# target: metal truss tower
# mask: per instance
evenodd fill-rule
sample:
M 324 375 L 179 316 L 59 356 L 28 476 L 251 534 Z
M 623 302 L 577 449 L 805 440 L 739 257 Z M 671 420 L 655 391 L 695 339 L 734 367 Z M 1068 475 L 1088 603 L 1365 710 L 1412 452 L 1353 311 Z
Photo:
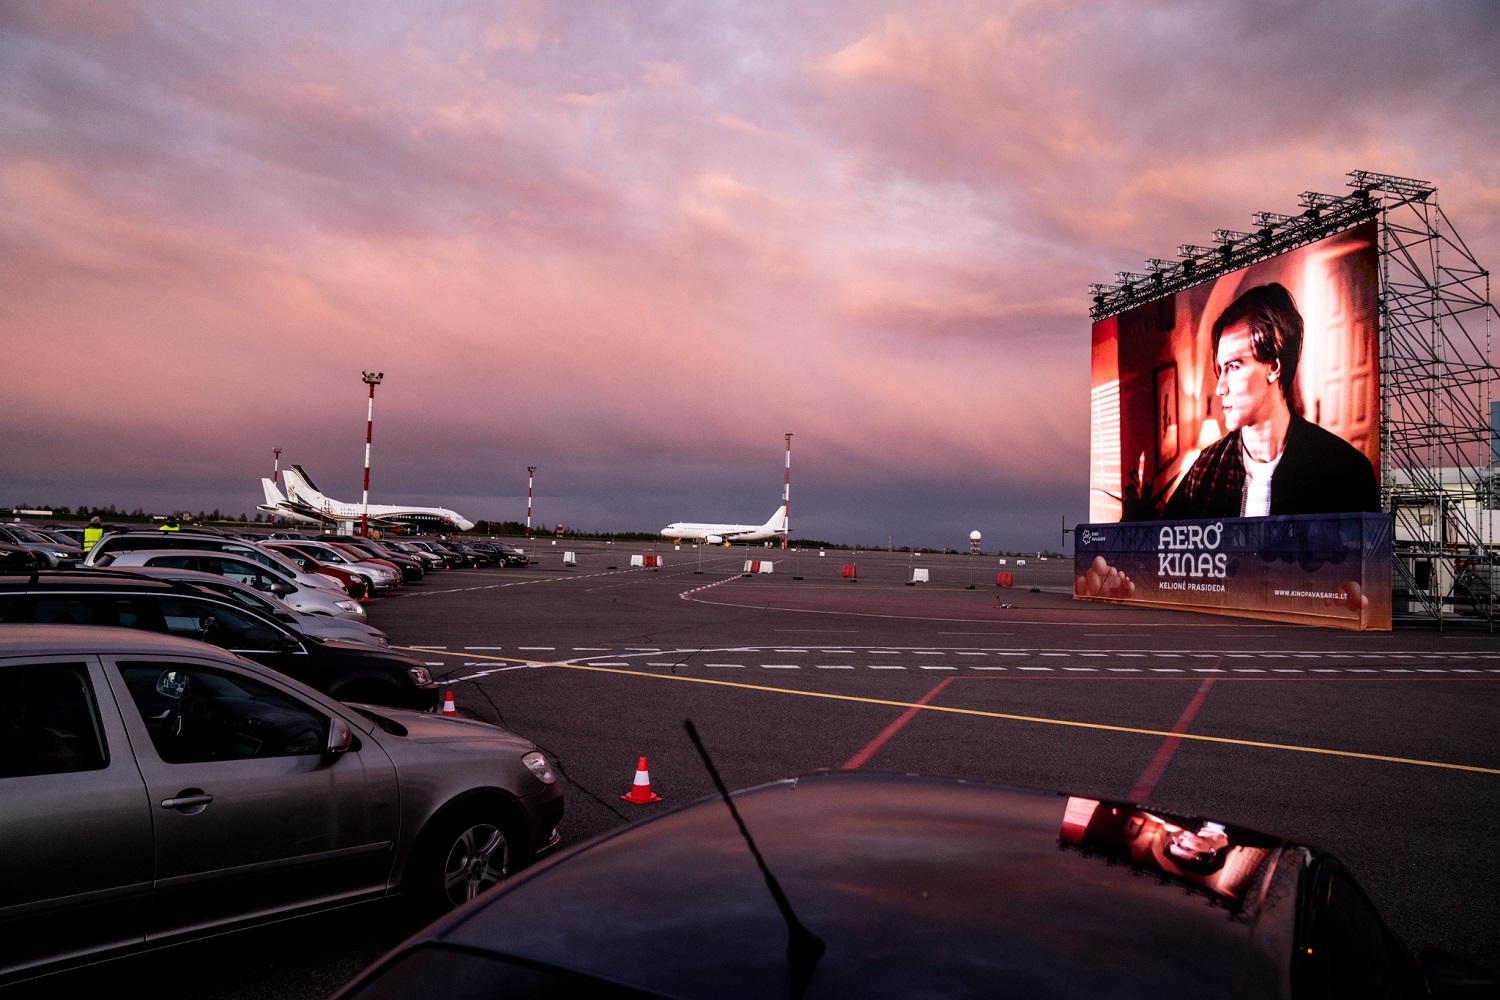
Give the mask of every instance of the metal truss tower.
M 1382 436 L 1382 506 L 1394 516 L 1395 562 L 1393 577 L 1397 610 L 1443 622 L 1447 618 L 1480 616 L 1493 630 L 1497 613 L 1496 506 L 1490 413 L 1497 372 L 1492 360 L 1492 332 L 1496 311 L 1490 299 L 1490 278 L 1440 207 L 1435 186 L 1419 181 L 1355 170 L 1349 184 L 1372 193 L 1380 203 Z
M 1091 285 L 1095 321 L 1286 252 L 1373 218 L 1380 222 L 1381 507 L 1394 516 L 1394 609 L 1397 617 L 1482 620 L 1493 630 L 1500 611 L 1500 563 L 1494 548 L 1500 537 L 1500 441 L 1492 430 L 1496 375 L 1491 340 L 1497 312 L 1490 298 L 1490 273 L 1480 265 L 1438 203 L 1436 186 L 1428 182 L 1365 171 L 1349 173 L 1350 194 L 1302 193 L 1300 215 L 1256 212 L 1254 232 L 1215 230 L 1216 247 L 1183 245 L 1177 261 L 1151 259 L 1145 273 L 1119 272 L 1116 283 Z

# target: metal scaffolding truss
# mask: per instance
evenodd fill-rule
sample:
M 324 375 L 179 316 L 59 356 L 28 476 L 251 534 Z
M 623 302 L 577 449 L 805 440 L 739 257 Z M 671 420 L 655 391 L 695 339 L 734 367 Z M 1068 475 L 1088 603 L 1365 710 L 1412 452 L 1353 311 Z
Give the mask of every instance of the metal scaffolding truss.
M 1495 497 L 1491 488 L 1489 411 L 1496 377 L 1491 341 L 1495 310 L 1490 297 L 1490 279 L 1441 208 L 1433 184 L 1355 170 L 1349 183 L 1378 195 L 1381 202 L 1381 475 L 1383 507 L 1393 514 L 1396 545 L 1394 581 L 1396 610 L 1436 620 L 1475 616 L 1495 627 L 1497 567 L 1493 552 Z
M 1393 514 L 1395 547 L 1394 594 L 1396 617 L 1416 615 L 1441 623 L 1456 616 L 1495 625 L 1500 573 L 1493 551 L 1500 525 L 1500 475 L 1494 481 L 1489 413 L 1497 371 L 1491 359 L 1491 334 L 1497 312 L 1490 299 L 1490 273 L 1481 267 L 1439 205 L 1435 184 L 1367 171 L 1351 171 L 1348 195 L 1303 192 L 1298 215 L 1256 212 L 1254 231 L 1215 230 L 1215 247 L 1186 244 L 1178 248 L 1181 260 L 1150 259 L 1145 273 L 1119 272 L 1115 283 L 1090 285 L 1096 321 L 1318 240 L 1374 217 L 1380 225 L 1381 485 L 1383 508 Z

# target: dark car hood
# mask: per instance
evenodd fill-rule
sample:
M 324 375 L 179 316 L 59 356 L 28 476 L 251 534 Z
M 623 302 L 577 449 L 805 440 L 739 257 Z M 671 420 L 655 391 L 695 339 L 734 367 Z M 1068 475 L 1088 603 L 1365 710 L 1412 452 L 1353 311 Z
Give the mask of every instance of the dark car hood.
M 1270 837 L 1227 827 L 1232 843 L 1255 845 L 1237 856 L 1240 901 L 1129 856 L 1155 848 L 1109 846 L 1126 818 L 1091 800 L 938 779 L 844 774 L 806 777 L 739 792 L 734 801 L 800 921 L 828 944 L 809 979 L 806 996 L 1287 996 L 1294 891 L 1302 853 Z M 513 880 L 433 929 L 449 945 L 491 951 L 680 997 L 788 997 L 787 926 L 723 801 L 714 798 L 607 835 Z M 1131 836 L 1155 829 L 1140 821 Z

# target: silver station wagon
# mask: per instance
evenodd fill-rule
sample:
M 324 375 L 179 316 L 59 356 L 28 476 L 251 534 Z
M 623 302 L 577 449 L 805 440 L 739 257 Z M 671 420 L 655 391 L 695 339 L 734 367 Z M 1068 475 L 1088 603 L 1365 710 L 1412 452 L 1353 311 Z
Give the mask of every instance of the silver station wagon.
M 191 640 L 122 628 L 0 624 L 0 963 L 0 984 L 91 959 L 164 944 L 237 926 L 401 892 L 427 912 L 439 912 L 468 900 L 555 845 L 564 802 L 550 761 L 526 739 L 486 723 L 401 710 L 352 708 L 234 654 Z

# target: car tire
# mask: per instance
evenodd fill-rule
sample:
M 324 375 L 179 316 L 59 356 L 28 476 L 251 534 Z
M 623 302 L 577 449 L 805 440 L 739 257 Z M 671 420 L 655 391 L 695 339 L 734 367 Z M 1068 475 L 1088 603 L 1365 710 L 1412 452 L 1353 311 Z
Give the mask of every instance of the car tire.
M 497 807 L 477 807 L 463 810 L 438 820 L 427 835 L 414 859 L 406 886 L 423 910 L 436 914 L 454 909 L 507 878 L 516 867 L 516 838 L 513 827 Z

